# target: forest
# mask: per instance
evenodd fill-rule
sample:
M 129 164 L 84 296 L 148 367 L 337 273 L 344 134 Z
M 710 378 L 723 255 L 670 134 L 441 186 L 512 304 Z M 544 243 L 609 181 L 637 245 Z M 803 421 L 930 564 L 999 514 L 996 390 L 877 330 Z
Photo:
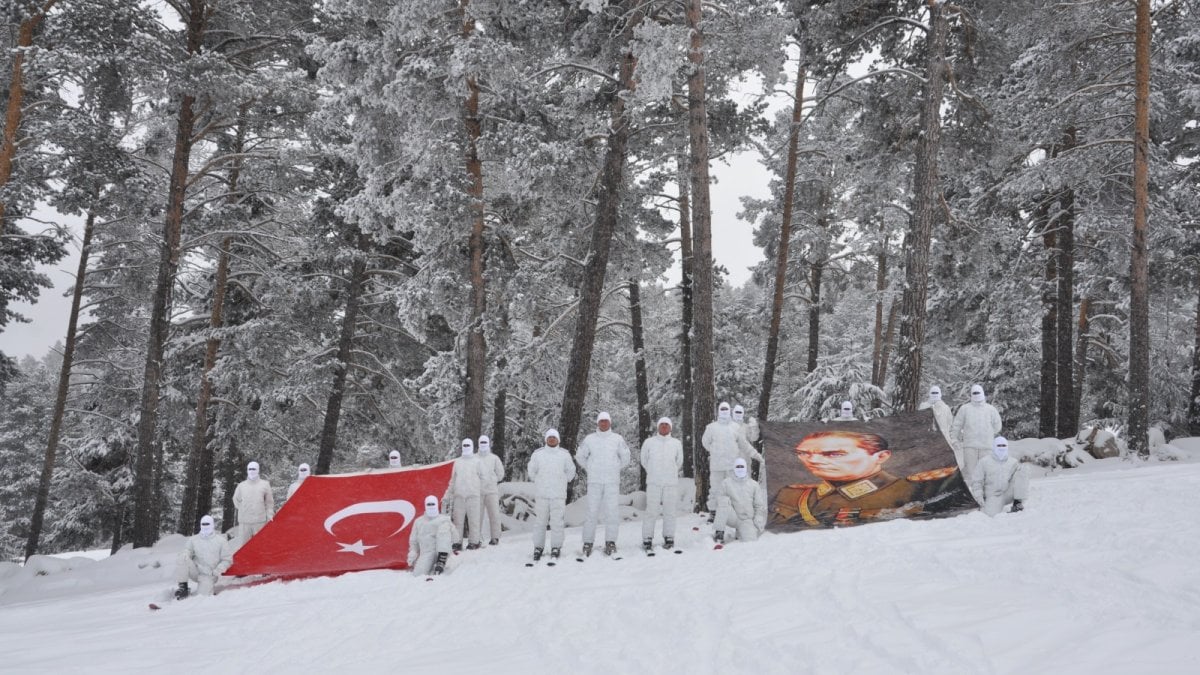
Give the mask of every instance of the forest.
M 0 330 L 23 319 L 13 305 L 36 300 L 70 246 L 82 250 L 62 340 L 44 359 L 0 357 L 0 557 L 154 542 L 165 532 L 192 533 L 205 512 L 232 524 L 231 492 L 250 459 L 281 489 L 303 461 L 319 474 L 381 466 L 394 448 L 408 465 L 446 460 L 462 438 L 488 434 L 514 481 L 550 426 L 571 451 L 602 409 L 634 448 L 662 415 L 675 418 L 703 502 L 708 461 L 696 438 L 724 400 L 763 420 L 821 419 L 847 399 L 869 417 L 914 409 L 936 383 L 953 406 L 978 382 L 1001 412 L 1008 437 L 1071 437 L 1087 426 L 1114 429 L 1140 454 L 1152 424 L 1174 437 L 1200 434 L 1200 3 L 1193 0 L 449 0 L 4 0 L 0 73 Z M 749 282 L 734 286 L 713 254 L 715 164 L 742 152 L 756 152 L 771 175 L 770 197 L 741 204 L 763 258 Z M 84 223 L 79 230 L 34 215 L 48 209 Z

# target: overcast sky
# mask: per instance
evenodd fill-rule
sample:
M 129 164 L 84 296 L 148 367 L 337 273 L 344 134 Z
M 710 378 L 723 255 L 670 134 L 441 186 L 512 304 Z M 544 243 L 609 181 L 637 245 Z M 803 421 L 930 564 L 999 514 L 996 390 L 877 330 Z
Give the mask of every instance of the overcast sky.
M 731 285 L 739 286 L 749 279 L 749 268 L 763 259 L 762 251 L 752 244 L 752 224 L 738 219 L 736 214 L 742 209 L 740 198 L 745 195 L 767 197 L 768 171 L 758 163 L 757 152 L 747 152 L 713 163 L 712 174 L 717 180 L 711 196 L 713 209 L 713 249 L 715 261 L 729 269 Z M 71 244 L 69 256 L 57 266 L 42 269 L 56 285 L 53 289 L 44 289 L 37 304 L 14 303 L 11 309 L 31 319 L 31 324 L 10 323 L 0 335 L 0 351 L 18 359 L 28 355 L 39 359 L 57 342 L 64 339 L 70 306 L 69 292 L 78 263 L 79 243 L 78 239 Z M 80 218 L 65 218 L 52 213 L 34 214 L 41 220 L 67 222 L 78 232 L 83 228 Z

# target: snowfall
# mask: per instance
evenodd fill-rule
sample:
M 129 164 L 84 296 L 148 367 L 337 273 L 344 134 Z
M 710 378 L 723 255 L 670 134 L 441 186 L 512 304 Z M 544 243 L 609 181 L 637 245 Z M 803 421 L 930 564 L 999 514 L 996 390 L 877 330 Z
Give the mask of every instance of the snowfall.
M 897 521 L 830 530 L 775 535 L 714 550 L 709 527 L 695 514 L 681 518 L 677 539 L 683 554 L 643 555 L 636 510 L 625 508 L 617 561 L 597 554 L 579 564 L 580 529 L 568 528 L 564 559 L 556 566 L 525 567 L 531 552 L 529 533 L 509 532 L 500 545 L 452 557 L 449 572 L 431 581 L 404 571 L 375 571 L 246 587 L 148 609 L 168 596 L 180 536 L 168 537 L 152 549 L 124 550 L 112 556 L 34 557 L 27 566 L 0 563 L 0 672 L 234 672 L 592 673 L 1195 673 L 1200 630 L 1200 462 L 1194 461 L 1146 462 L 1112 458 L 1034 476 L 1026 511 L 990 518 L 977 511 L 932 521 Z

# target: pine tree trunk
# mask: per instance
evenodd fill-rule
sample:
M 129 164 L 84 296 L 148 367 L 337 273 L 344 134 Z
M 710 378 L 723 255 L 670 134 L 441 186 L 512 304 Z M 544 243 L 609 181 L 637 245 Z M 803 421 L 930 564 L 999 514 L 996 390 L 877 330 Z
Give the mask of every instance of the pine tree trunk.
M 767 420 L 776 367 L 791 237 L 795 195 L 795 188 L 798 160 L 798 149 L 799 131 L 803 116 L 803 92 L 806 76 L 803 44 L 801 42 L 794 92 L 785 174 L 785 182 L 779 236 L 776 247 L 775 270 L 770 319 L 766 347 L 766 354 L 757 415 L 760 420 Z
M 687 173 L 684 160 L 681 156 L 678 161 L 681 256 L 681 298 L 682 310 L 680 339 L 681 359 L 680 383 L 682 403 L 680 415 L 684 453 L 683 476 L 691 479 L 696 473 L 695 463 L 698 452 L 694 420 L 694 391 L 692 383 L 691 346 L 691 336 L 693 328 L 692 291 L 692 267 L 694 262 L 692 252 L 692 237 L 690 215 L 690 193 Z
M 883 352 L 884 324 L 884 295 L 887 289 L 887 241 L 886 236 L 881 243 L 877 258 L 876 291 L 874 334 L 872 362 L 872 385 L 882 388 L 884 385 L 883 376 L 886 371 L 884 364 L 886 359 Z
M 223 531 L 229 531 L 236 523 L 236 511 L 233 504 L 233 496 L 238 480 L 239 472 L 246 463 L 243 456 L 238 448 L 237 436 L 230 437 L 229 446 L 225 455 L 222 477 L 223 487 L 223 498 L 222 502 L 223 516 L 221 526 Z
M 635 387 L 638 404 L 638 436 L 637 447 L 640 448 L 643 442 L 650 436 L 652 424 L 650 419 L 648 385 L 645 356 L 642 315 L 639 284 L 636 279 L 630 279 L 628 283 L 632 332 L 632 346 L 634 354 L 635 376 Z M 646 490 L 646 472 L 639 462 L 639 489 Z
M 1083 297 L 1080 303 L 1078 325 L 1077 343 L 1074 360 L 1075 369 L 1074 378 L 1074 408 L 1073 413 L 1077 428 L 1081 417 L 1081 407 L 1086 380 L 1088 343 L 1090 338 L 1089 333 L 1089 313 L 1091 298 Z
M 12 49 L 13 60 L 2 143 L 0 147 L 0 189 L 7 185 L 12 176 L 19 140 L 18 136 L 23 119 L 25 90 L 24 75 L 25 57 L 33 43 L 34 35 L 52 8 L 57 4 L 58 0 L 47 0 L 40 9 L 31 16 L 22 21 L 18 29 L 16 43 Z M 0 236 L 5 232 L 5 219 L 7 203 L 0 201 Z
M 468 94 L 464 106 L 464 117 L 466 136 L 466 169 L 469 180 L 469 193 L 472 223 L 468 244 L 469 256 L 469 275 L 471 283 L 471 319 L 468 333 L 466 375 L 462 429 L 464 438 L 476 438 L 481 434 L 486 378 L 486 345 L 483 322 L 486 309 L 486 290 L 484 274 L 484 243 L 485 209 L 482 165 L 477 147 L 482 131 L 479 109 L 480 89 L 474 75 L 469 75 L 466 82 Z M 475 30 L 475 21 L 468 13 L 469 0 L 462 0 L 460 7 L 462 22 L 462 38 L 469 39 Z
M 81 302 L 95 221 L 95 213 L 89 212 L 86 218 L 81 250 L 74 286 L 59 380 L 42 471 L 30 520 L 30 527 L 24 553 L 26 560 L 37 552 L 46 509 L 63 421 L 77 336 L 77 328 Z
M 1051 437 L 1055 434 L 1056 422 L 1058 351 L 1058 328 L 1057 267 L 1058 257 L 1055 232 L 1050 216 L 1051 198 L 1043 193 L 1034 211 L 1035 226 L 1042 234 L 1045 253 L 1044 272 L 1041 297 L 1042 303 L 1039 417 L 1039 436 L 1043 438 Z
M 368 243 L 368 237 L 360 233 L 358 237 L 357 255 L 352 265 L 351 275 L 346 294 L 346 301 L 334 373 L 334 379 L 329 397 L 320 439 L 317 461 L 313 474 L 324 475 L 329 473 L 335 450 L 338 424 L 344 399 L 346 383 L 353 357 L 353 347 L 357 326 L 357 315 L 365 285 Z
M 1148 217 L 1148 160 L 1150 97 L 1150 63 L 1151 31 L 1150 0 L 1137 0 L 1135 40 L 1135 102 L 1133 176 L 1134 203 L 1132 248 L 1130 266 L 1131 293 L 1130 298 L 1130 348 L 1127 404 L 1129 413 L 1127 437 L 1130 452 L 1148 458 L 1148 419 L 1150 362 L 1147 225 Z
M 1194 345 L 1192 359 L 1192 373 L 1191 396 L 1188 408 L 1188 428 L 1190 436 L 1200 436 L 1200 298 L 1198 298 L 1194 323 Z M 1200 290 L 1200 268 L 1197 268 L 1197 289 Z
M 508 454 L 505 449 L 507 430 L 507 388 L 502 386 L 497 390 L 493 405 L 492 434 L 491 438 L 492 452 L 504 462 Z
M 1056 437 L 1061 438 L 1073 437 L 1078 431 L 1077 403 L 1074 382 L 1073 336 L 1074 296 L 1074 226 L 1075 210 L 1073 189 L 1067 188 L 1059 197 L 1059 215 L 1057 223 L 1058 255 L 1058 361 L 1057 385 L 1058 404 Z
M 714 290 L 709 167 L 709 147 L 706 104 L 706 79 L 704 61 L 704 38 L 700 26 L 702 15 L 702 0 L 688 0 L 686 14 L 691 36 L 689 54 L 692 70 L 687 80 L 688 88 L 690 158 L 690 182 L 692 194 L 692 208 L 694 272 L 693 307 L 693 378 L 695 394 L 694 419 L 697 427 L 707 423 L 715 414 L 713 308 Z M 696 455 L 696 504 L 706 503 L 709 488 L 708 481 L 709 466 L 707 454 L 700 450 Z
M 888 366 L 890 359 L 900 303 L 898 299 L 893 299 L 889 310 L 881 353 L 879 378 L 881 385 L 886 382 Z
M 929 281 L 929 260 L 932 232 L 940 197 L 938 170 L 938 157 L 941 131 L 940 118 L 946 70 L 945 57 L 948 29 L 942 1 L 928 0 L 930 24 L 926 45 L 927 70 L 920 116 L 921 135 L 918 141 L 913 179 L 914 206 L 910 224 L 910 234 L 905 240 L 905 284 L 903 293 L 896 368 L 896 408 L 905 411 L 915 410 L 920 399 L 927 296 Z
M 611 244 L 616 228 L 624 182 L 624 172 L 630 131 L 630 119 L 621 93 L 634 91 L 636 84 L 633 78 L 635 57 L 627 47 L 621 59 L 619 92 L 613 92 L 609 137 L 598 187 L 596 217 L 593 225 L 589 252 L 579 292 L 578 316 L 573 337 L 559 426 L 562 445 L 574 455 L 578 445 L 578 438 L 595 339 L 596 321 L 599 314 Z M 627 44 L 635 27 L 640 24 L 644 14 L 635 8 L 621 39 Z M 626 2 L 622 6 L 627 7 L 636 3 Z
M 816 370 L 818 362 L 821 310 L 821 289 L 824 265 L 820 262 L 811 264 L 809 274 L 810 301 L 808 315 L 807 372 L 811 373 Z
M 160 524 L 155 516 L 157 512 L 154 478 L 156 427 L 163 364 L 162 360 L 170 326 L 169 310 L 180 254 L 179 248 L 195 122 L 194 97 L 188 93 L 180 97 L 175 144 L 157 276 L 155 280 L 137 432 L 138 436 L 134 476 L 134 518 L 132 541 L 135 547 L 151 546 L 157 540 Z M 191 56 L 200 52 L 205 33 L 207 9 L 205 0 L 191 0 L 187 29 L 187 53 Z

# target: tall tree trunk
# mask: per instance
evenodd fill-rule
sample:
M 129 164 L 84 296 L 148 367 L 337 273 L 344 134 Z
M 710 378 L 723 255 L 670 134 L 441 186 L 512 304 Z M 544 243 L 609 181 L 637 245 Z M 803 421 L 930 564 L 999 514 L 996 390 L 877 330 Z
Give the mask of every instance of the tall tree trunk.
M 236 513 L 233 503 L 233 494 L 238 481 L 239 472 L 245 464 L 244 457 L 238 448 L 237 437 L 232 435 L 229 442 L 229 446 L 226 452 L 222 474 L 223 492 L 222 508 L 223 512 L 221 527 L 223 531 L 228 532 L 236 523 Z
M 23 119 L 25 88 L 24 75 L 25 57 L 33 43 L 34 35 L 52 8 L 57 4 L 58 0 L 46 0 L 36 12 L 22 21 L 18 29 L 16 43 L 12 50 L 13 60 L 2 143 L 0 147 L 0 189 L 7 185 L 12 176 L 19 140 L 18 136 Z M 0 235 L 4 235 L 7 203 L 0 201 Z
M 940 118 L 946 70 L 945 57 L 948 29 L 943 3 L 938 0 L 928 0 L 930 25 L 926 45 L 927 68 L 920 119 L 921 133 L 918 141 L 913 179 L 914 208 L 910 223 L 910 236 L 906 237 L 905 274 L 896 369 L 896 406 L 903 411 L 915 410 L 920 397 L 927 296 L 929 280 L 929 260 L 932 231 L 940 198 L 938 163 L 941 129 Z
M 1060 438 L 1073 437 L 1078 431 L 1077 403 L 1074 382 L 1073 336 L 1074 296 L 1074 226 L 1075 210 L 1073 189 L 1068 187 L 1059 196 L 1059 215 L 1057 220 L 1058 258 L 1058 360 L 1057 387 L 1058 403 L 1056 436 Z
M 628 283 L 631 320 L 632 346 L 634 352 L 635 384 L 638 406 L 638 449 L 651 433 L 651 423 L 649 407 L 648 382 L 646 369 L 642 314 L 639 285 L 637 279 L 630 279 Z M 639 462 L 639 486 L 643 491 L 646 487 L 646 472 Z
M 810 301 L 808 315 L 807 372 L 812 373 L 817 369 L 819 348 L 821 289 L 824 266 L 823 262 L 815 262 L 810 266 L 809 275 Z
M 42 471 L 31 516 L 30 527 L 24 553 L 26 560 L 37 552 L 61 433 L 77 336 L 77 325 L 95 221 L 95 214 L 89 211 L 85 223 L 80 258 L 77 269 L 54 409 L 51 421 Z
M 884 320 L 884 296 L 887 289 L 887 238 L 884 236 L 877 254 L 876 295 L 873 350 L 872 359 L 872 384 L 880 388 L 884 387 L 883 375 L 886 371 L 884 366 L 885 358 L 883 354 Z
M 776 249 L 775 272 L 764 368 L 757 414 L 758 418 L 765 421 L 768 417 L 777 359 L 788 264 L 794 208 L 796 176 L 797 172 L 799 131 L 803 116 L 803 93 L 806 77 L 806 65 L 803 44 L 800 40 L 800 52 L 795 83 L 785 174 L 785 182 L 779 236 Z
M 1073 415 L 1076 421 L 1075 427 L 1079 426 L 1078 422 L 1081 418 L 1081 407 L 1086 380 L 1088 343 L 1090 338 L 1089 331 L 1089 312 L 1091 299 L 1085 296 L 1081 299 L 1079 310 L 1077 344 L 1074 359 L 1075 370 L 1074 377 L 1074 390 L 1075 394 Z
M 1190 436 L 1200 436 L 1200 298 L 1198 298 L 1196 309 L 1194 325 L 1194 345 L 1192 359 L 1192 373 L 1191 396 L 1188 408 L 1188 428 Z M 1197 289 L 1200 290 L 1200 268 L 1197 268 Z
M 879 379 L 881 384 L 886 382 L 888 366 L 890 359 L 894 337 L 900 301 L 894 298 L 890 306 L 884 335 L 883 344 L 881 351 Z
M 693 307 L 693 363 L 695 398 L 694 419 L 697 427 L 710 421 L 715 413 L 713 306 L 714 289 L 709 166 L 709 147 L 706 105 L 706 80 L 704 60 L 704 38 L 701 26 L 703 0 L 687 0 L 687 25 L 691 33 L 689 55 L 692 71 L 687 80 L 688 90 L 690 156 L 690 182 L 692 194 L 692 208 L 694 272 Z M 696 504 L 706 503 L 709 488 L 708 481 L 709 467 L 706 452 L 696 452 Z
M 609 254 L 618 219 L 630 129 L 630 121 L 623 94 L 635 90 L 633 75 L 636 60 L 628 46 L 622 55 L 618 90 L 612 93 L 612 109 L 607 148 L 598 187 L 596 217 L 593 225 L 589 252 L 580 288 L 578 314 L 571 350 L 559 426 L 562 444 L 574 455 L 577 445 L 583 406 L 586 395 L 595 338 L 596 320 L 599 314 Z M 635 27 L 640 24 L 644 16 L 642 10 L 635 8 L 621 38 L 627 45 Z M 628 9 L 634 2 L 625 2 L 622 6 Z
M 170 326 L 169 310 L 177 269 L 189 164 L 195 123 L 194 96 L 186 93 L 180 97 L 175 144 L 158 269 L 155 280 L 137 432 L 138 436 L 134 477 L 134 518 L 132 541 L 135 547 L 151 546 L 156 541 L 159 531 L 154 484 L 156 426 L 163 364 L 162 360 Z M 191 56 L 200 52 L 205 32 L 207 9 L 205 0 L 191 0 L 187 29 L 187 53 Z
M 505 448 L 507 432 L 507 386 L 501 386 L 498 390 L 494 399 L 493 407 L 492 434 L 491 438 L 492 452 L 498 456 L 503 463 L 506 459 L 508 454 Z
M 480 89 L 474 74 L 466 77 L 467 95 L 464 106 L 464 120 L 466 135 L 466 169 L 469 180 L 469 194 L 471 214 L 471 233 L 468 241 L 469 259 L 469 274 L 471 285 L 471 316 L 467 344 L 467 355 L 462 436 L 466 438 L 476 438 L 481 434 L 486 377 L 486 345 L 483 322 L 486 309 L 486 291 L 484 273 L 484 231 L 485 219 L 483 174 L 477 146 L 482 130 L 479 109 Z M 461 36 L 466 40 L 475 32 L 475 21 L 469 13 L 469 0 L 462 0 L 460 7 L 462 22 Z
M 365 285 L 368 243 L 368 236 L 359 232 L 357 249 L 358 254 L 352 264 L 351 275 L 346 294 L 346 301 L 334 373 L 334 380 L 328 400 L 320 441 L 317 462 L 314 472 L 317 476 L 328 474 L 332 463 L 336 442 L 338 425 L 345 393 L 346 383 L 353 357 L 352 351 L 357 328 L 357 315 Z
M 1134 204 L 1132 248 L 1130 266 L 1131 293 L 1130 298 L 1130 344 L 1128 390 L 1128 442 L 1130 452 L 1148 458 L 1148 430 L 1150 357 L 1147 226 L 1148 214 L 1148 167 L 1151 27 L 1150 0 L 1137 0 L 1135 40 L 1135 105 L 1133 175 Z
M 689 180 L 682 155 L 678 158 L 681 255 L 681 298 L 682 310 L 680 340 L 681 356 L 680 386 L 682 391 L 681 424 L 684 453 L 683 477 L 693 478 L 696 471 L 695 462 L 699 452 L 696 446 L 698 436 L 695 432 L 694 413 L 694 393 L 691 365 L 693 318 L 692 291 L 693 287 L 692 274 L 693 263 Z
M 1041 297 L 1042 304 L 1039 416 L 1039 436 L 1043 438 L 1051 437 L 1055 434 L 1056 422 L 1058 351 L 1057 329 L 1059 321 L 1057 291 L 1057 266 L 1058 258 L 1054 225 L 1050 216 L 1050 210 L 1053 199 L 1048 195 L 1042 194 L 1034 211 L 1035 226 L 1042 234 L 1045 253 L 1044 272 Z

